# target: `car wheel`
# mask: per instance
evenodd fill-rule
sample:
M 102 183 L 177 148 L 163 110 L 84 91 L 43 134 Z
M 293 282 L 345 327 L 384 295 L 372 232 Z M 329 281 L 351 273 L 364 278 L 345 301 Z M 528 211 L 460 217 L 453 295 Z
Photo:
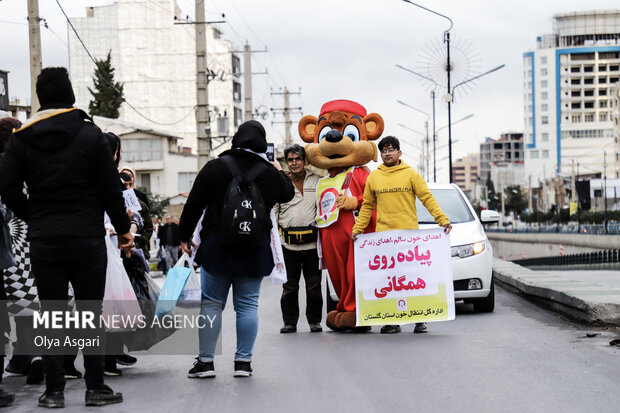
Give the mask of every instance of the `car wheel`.
M 333 300 L 331 296 L 331 293 L 328 282 L 326 282 L 326 300 L 325 298 L 326 304 L 326 309 L 327 313 L 332 312 L 330 311 L 335 311 L 337 306 L 338 301 Z
M 476 312 L 493 312 L 495 305 L 494 286 L 494 282 L 492 278 L 491 282 L 491 286 L 489 295 L 485 298 L 473 302 L 474 310 Z

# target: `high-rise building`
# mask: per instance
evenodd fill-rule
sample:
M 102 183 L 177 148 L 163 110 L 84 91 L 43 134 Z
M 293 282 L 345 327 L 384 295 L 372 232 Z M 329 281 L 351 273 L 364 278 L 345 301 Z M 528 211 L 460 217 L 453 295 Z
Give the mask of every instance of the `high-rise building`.
M 574 161 L 579 162 L 584 173 L 603 173 L 603 154 L 607 152 L 607 174 L 611 175 L 616 169 L 616 158 L 610 155 L 615 152 L 614 138 L 618 135 L 614 131 L 612 109 L 612 94 L 620 76 L 620 10 L 595 11 L 558 14 L 553 17 L 553 34 L 538 36 L 536 50 L 524 53 L 524 138 L 526 146 L 526 174 L 534 181 L 542 181 L 558 175 L 566 176 L 571 175 Z
M 195 26 L 182 16 L 175 0 L 117 0 L 114 4 L 98 7 L 87 7 L 87 16 L 83 18 L 73 18 L 72 22 L 82 40 L 94 58 L 104 60 L 110 51 L 112 65 L 115 70 L 115 80 L 124 83 L 124 96 L 127 102 L 121 106 L 119 120 L 146 126 L 183 138 L 181 145 L 196 150 L 196 125 L 195 108 L 197 100 L 196 85 L 196 61 Z M 240 60 L 235 51 L 240 50 L 229 41 L 220 38 L 221 33 L 214 24 L 207 26 L 207 62 L 209 74 L 209 108 L 211 123 L 211 137 L 226 137 L 232 135 L 236 127 L 242 122 L 240 70 Z M 69 69 L 76 96 L 76 106 L 87 109 L 92 96 L 88 89 L 93 87 L 94 64 L 73 32 L 69 27 Z

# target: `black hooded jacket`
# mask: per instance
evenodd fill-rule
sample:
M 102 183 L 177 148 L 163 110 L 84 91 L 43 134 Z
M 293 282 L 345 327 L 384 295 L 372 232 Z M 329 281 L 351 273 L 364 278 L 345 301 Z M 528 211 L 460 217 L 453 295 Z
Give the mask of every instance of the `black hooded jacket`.
M 102 238 L 105 234 L 103 223 L 104 210 L 108 213 L 117 232 L 122 234 L 129 231 L 129 220 L 126 213 L 118 176 L 109 147 L 100 130 L 83 111 L 71 108 L 38 112 L 33 119 L 12 135 L 7 145 L 0 171 L 0 192 L 8 207 L 20 218 L 28 223 L 28 239 L 55 239 Z M 28 189 L 28 197 L 22 192 L 24 181 Z
M 233 177 L 222 159 L 214 159 L 206 164 L 199 173 L 196 178 L 180 218 L 179 235 L 180 242 L 188 242 L 205 208 L 207 209 L 202 225 L 201 237 L 202 243 L 197 257 L 201 265 L 208 271 L 216 273 L 227 273 L 262 276 L 269 274 L 274 266 L 270 250 L 269 234 L 265 234 L 265 244 L 256 250 L 243 250 L 239 248 L 224 248 L 219 241 L 218 222 L 222 210 L 226 192 Z M 230 155 L 241 171 L 248 171 L 258 163 L 264 163 L 269 165 L 255 180 L 268 212 L 277 203 L 286 203 L 294 197 L 294 187 L 290 178 L 278 170 L 258 155 L 239 148 L 224 151 L 220 156 Z M 243 148 L 266 150 L 265 132 L 259 122 L 249 121 L 241 125 L 233 140 L 233 145 L 239 145 Z

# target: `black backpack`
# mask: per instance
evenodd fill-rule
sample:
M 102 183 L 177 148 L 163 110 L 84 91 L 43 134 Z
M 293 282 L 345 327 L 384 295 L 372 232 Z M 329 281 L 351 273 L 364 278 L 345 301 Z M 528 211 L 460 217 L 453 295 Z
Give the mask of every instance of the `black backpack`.
M 219 230 L 222 244 L 231 246 L 257 247 L 263 243 L 271 227 L 271 220 L 258 187 L 254 181 L 268 166 L 262 162 L 256 165 L 246 173 L 243 174 L 230 156 L 223 156 L 222 159 L 232 175 L 232 179 L 227 189 L 219 222 Z

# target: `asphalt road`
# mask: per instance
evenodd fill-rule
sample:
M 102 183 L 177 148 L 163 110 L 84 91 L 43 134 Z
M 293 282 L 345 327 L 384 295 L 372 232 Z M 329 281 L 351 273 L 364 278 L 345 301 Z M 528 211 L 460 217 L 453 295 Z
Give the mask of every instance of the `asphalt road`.
M 234 312 L 228 307 L 224 315 L 223 355 L 216 357 L 217 378 L 213 379 L 187 379 L 186 374 L 193 362 L 192 356 L 141 356 L 136 366 L 125 368 L 123 377 L 108 378 L 107 384 L 124 393 L 125 403 L 101 408 L 85 408 L 83 404 L 83 381 L 68 382 L 66 412 L 100 411 L 117 412 L 333 412 L 608 412 L 618 412 L 620 404 L 620 348 L 609 346 L 609 340 L 619 337 L 619 331 L 579 326 L 498 288 L 496 311 L 491 314 L 474 314 L 470 305 L 457 304 L 457 317 L 454 321 L 429 324 L 429 334 L 412 334 L 412 325 L 405 326 L 401 334 L 381 335 L 376 327 L 372 332 L 363 334 L 325 332 L 309 334 L 305 321 L 300 322 L 297 334 L 279 335 L 281 323 L 279 304 L 280 288 L 266 281 L 261 295 L 260 324 L 253 364 L 254 374 L 251 378 L 233 378 L 234 330 Z M 43 390 L 43 385 L 25 385 L 24 377 L 5 377 L 3 385 L 17 394 L 17 401 L 7 411 L 15 412 L 42 411 L 36 405 L 36 399 Z M 587 333 L 599 334 L 588 339 Z

